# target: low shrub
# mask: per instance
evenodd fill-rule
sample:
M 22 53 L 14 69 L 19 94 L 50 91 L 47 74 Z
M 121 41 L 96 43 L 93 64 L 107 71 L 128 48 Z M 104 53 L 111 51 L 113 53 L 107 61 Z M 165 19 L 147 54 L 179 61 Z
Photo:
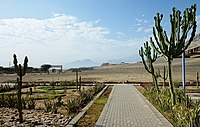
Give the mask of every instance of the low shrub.
M 1 83 L 0 88 L 0 92 L 8 92 L 12 90 L 16 89 L 16 85 L 2 85 Z
M 58 108 L 55 101 L 52 100 L 52 101 L 48 99 L 49 100 L 44 100 L 45 110 L 47 112 L 57 113 Z
M 52 103 L 49 99 L 45 100 L 44 101 L 45 111 L 48 112 L 50 112 L 52 109 L 53 104 Z
M 192 108 L 189 108 L 183 104 L 180 104 L 180 103 L 174 106 L 172 110 L 172 117 L 175 122 L 176 122 L 176 126 L 184 127 L 182 126 L 189 127 L 199 127 L 200 125 L 200 103 L 198 102 L 196 102 L 196 106 Z
M 104 88 L 104 85 L 96 85 L 96 86 L 90 89 L 81 91 L 79 96 L 75 98 L 71 99 L 68 100 L 65 105 L 67 109 L 69 115 L 72 115 L 78 113 L 80 109 L 84 107 L 85 105 L 91 101 L 96 94 Z
M 36 105 L 36 100 L 32 99 L 34 98 L 29 98 L 27 101 L 28 110 L 29 109 L 35 109 Z
M 65 105 L 69 115 L 75 114 L 79 112 L 81 103 L 82 103 L 81 100 L 82 99 L 77 98 L 74 98 L 67 100 L 66 105 Z
M 152 88 L 145 88 L 145 89 L 144 93 L 143 93 L 150 102 L 159 107 L 162 112 L 166 112 L 169 113 L 173 122 L 174 126 L 180 127 L 184 127 L 188 126 L 193 127 L 199 127 L 200 125 L 200 101 L 195 101 L 197 102 L 192 101 L 191 98 L 184 94 L 182 90 L 176 90 L 176 101 L 178 103 L 174 106 L 171 105 L 171 100 L 169 88 L 162 88 L 160 94 L 157 93 L 154 87 L 150 87 Z
M 17 106 L 17 100 L 18 100 L 16 95 L 9 95 L 9 94 L 5 97 L 6 107 L 12 108 L 16 108 Z

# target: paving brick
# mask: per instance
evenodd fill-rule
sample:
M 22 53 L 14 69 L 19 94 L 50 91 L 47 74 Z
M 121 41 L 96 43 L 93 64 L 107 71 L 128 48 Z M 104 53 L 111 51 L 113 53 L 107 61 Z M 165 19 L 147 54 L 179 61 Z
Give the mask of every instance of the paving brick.
M 154 108 L 137 90 L 134 86 L 130 85 L 115 85 L 109 97 L 108 101 L 103 110 L 96 124 L 96 127 L 173 127 L 170 122 L 167 121 L 159 111 Z

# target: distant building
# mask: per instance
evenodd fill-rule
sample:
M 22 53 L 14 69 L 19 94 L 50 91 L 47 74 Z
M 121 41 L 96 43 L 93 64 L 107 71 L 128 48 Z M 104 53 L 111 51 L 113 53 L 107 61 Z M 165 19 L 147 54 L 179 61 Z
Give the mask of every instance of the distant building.
M 60 73 L 64 70 L 63 69 L 62 65 L 51 65 L 51 67 L 49 71 L 51 73 Z

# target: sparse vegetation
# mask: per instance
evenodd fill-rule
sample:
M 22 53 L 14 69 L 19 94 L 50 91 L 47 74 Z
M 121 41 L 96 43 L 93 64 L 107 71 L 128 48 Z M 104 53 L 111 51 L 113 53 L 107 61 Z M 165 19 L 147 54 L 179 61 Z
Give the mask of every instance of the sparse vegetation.
M 90 89 L 81 91 L 80 96 L 79 96 L 75 98 L 73 98 L 67 101 L 66 104 L 65 104 L 68 111 L 68 114 L 73 116 L 74 114 L 78 113 L 80 109 L 84 107 L 87 103 L 91 101 L 97 93 L 101 91 L 104 87 L 104 85 L 96 85 L 96 86 Z
M 181 90 L 176 90 L 176 105 L 174 106 L 172 105 L 170 95 L 170 89 L 165 87 L 163 87 L 160 94 L 157 94 L 156 90 L 153 88 L 146 88 L 146 89 L 143 94 L 145 95 L 145 97 L 161 111 L 175 127 L 180 127 L 185 126 L 183 127 L 189 126 L 196 127 L 200 126 L 200 101 L 193 101 L 187 96 L 185 96 L 184 92 Z

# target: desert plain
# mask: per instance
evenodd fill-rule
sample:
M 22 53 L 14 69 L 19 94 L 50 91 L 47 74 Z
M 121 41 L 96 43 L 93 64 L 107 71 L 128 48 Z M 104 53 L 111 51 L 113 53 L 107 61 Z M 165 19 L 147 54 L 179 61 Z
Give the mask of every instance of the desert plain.
M 151 74 L 150 74 L 146 71 L 142 62 L 138 62 L 136 63 L 131 63 L 115 64 L 111 64 L 107 66 L 103 66 L 97 67 L 93 70 L 91 70 L 83 71 L 79 72 L 79 76 L 81 76 L 83 83 L 84 81 L 101 82 L 127 82 L 125 81 L 134 82 L 151 82 L 152 80 Z M 37 82 L 66 81 L 75 81 L 75 72 L 69 71 L 65 71 L 65 72 L 58 74 L 45 74 L 33 73 L 29 73 L 25 76 L 24 77 L 23 81 L 26 82 Z M 199 72 L 200 74 L 200 58 L 187 58 L 185 59 L 186 63 L 186 66 L 185 64 L 186 70 L 186 80 L 187 82 L 196 81 L 196 73 Z M 181 58 L 177 58 L 173 60 L 173 77 L 174 81 L 179 82 L 181 82 L 182 78 L 182 71 Z M 156 72 L 159 68 L 161 75 L 163 74 L 163 70 L 164 64 L 168 69 L 167 64 L 167 63 L 163 58 L 159 58 L 154 64 Z M 16 75 L 14 74 L 1 74 L 0 77 L 0 82 L 6 82 L 14 80 L 16 80 Z M 159 81 L 163 81 L 160 78 Z

